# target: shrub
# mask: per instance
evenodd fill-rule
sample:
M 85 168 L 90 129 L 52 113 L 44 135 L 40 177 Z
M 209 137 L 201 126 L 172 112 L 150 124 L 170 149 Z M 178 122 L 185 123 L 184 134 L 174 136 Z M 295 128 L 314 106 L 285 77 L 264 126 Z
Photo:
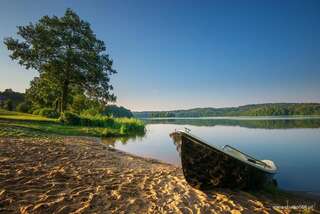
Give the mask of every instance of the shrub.
M 92 108 L 88 109 L 87 109 L 81 112 L 81 116 L 94 116 L 99 115 L 99 110 Z
M 122 124 L 120 128 L 120 134 L 124 134 L 129 133 L 128 126 L 126 124 Z
M 44 108 L 39 111 L 39 115 L 49 118 L 57 118 L 59 117 L 59 113 L 55 110 L 51 108 Z
M 32 114 L 37 115 L 39 115 L 41 109 L 35 109 L 32 113 Z
M 81 119 L 79 115 L 75 113 L 67 111 L 63 113 L 62 113 L 59 119 L 59 120 L 65 124 L 70 125 L 81 125 Z
M 140 120 L 131 118 L 115 118 L 115 123 L 117 128 L 120 128 L 120 133 L 123 134 L 140 133 L 144 133 L 145 131 L 145 127 L 144 123 Z
M 27 104 L 29 103 L 23 102 L 19 104 L 18 104 L 16 108 L 16 110 L 20 112 L 27 113 L 29 111 L 30 107 L 31 106 Z
M 129 118 L 114 118 L 106 116 L 98 115 L 94 116 L 84 115 L 79 116 L 78 114 L 71 112 L 64 112 L 61 116 L 59 120 L 63 123 L 67 125 L 80 125 L 86 127 L 101 127 L 106 128 L 101 135 L 106 136 L 113 136 L 118 130 L 118 134 L 124 135 L 137 134 L 145 134 L 145 126 L 143 122 L 137 119 Z
M 4 109 L 9 111 L 13 111 L 13 107 L 14 108 L 12 100 L 8 99 L 9 100 L 5 100 L 4 103 L 3 107 Z
M 114 120 L 113 118 L 100 115 L 93 116 L 85 115 L 82 114 L 81 117 L 81 125 L 87 126 L 104 127 L 113 127 L 114 125 Z

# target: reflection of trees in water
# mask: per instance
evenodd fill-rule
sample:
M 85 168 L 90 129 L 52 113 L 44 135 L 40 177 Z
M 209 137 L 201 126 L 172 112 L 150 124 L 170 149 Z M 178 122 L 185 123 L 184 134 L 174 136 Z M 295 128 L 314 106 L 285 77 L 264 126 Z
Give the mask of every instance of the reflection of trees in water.
M 121 142 L 124 146 L 125 145 L 130 141 L 128 140 L 135 142 L 142 142 L 142 140 L 145 136 L 145 132 L 144 134 L 134 135 L 135 136 L 118 137 L 110 137 L 102 138 L 102 143 L 110 146 L 115 147 L 115 145 L 117 142 Z
M 206 126 L 215 126 L 219 125 L 230 126 L 237 126 L 251 128 L 277 129 L 303 128 L 320 128 L 320 118 L 294 119 L 264 119 L 266 120 L 248 119 L 204 119 L 196 118 L 194 119 L 147 119 L 146 122 L 148 124 L 176 124 L 183 125 Z
M 110 137 L 106 138 L 102 138 L 102 142 L 101 140 L 102 143 L 110 146 L 115 147 L 115 144 L 117 139 L 113 137 Z

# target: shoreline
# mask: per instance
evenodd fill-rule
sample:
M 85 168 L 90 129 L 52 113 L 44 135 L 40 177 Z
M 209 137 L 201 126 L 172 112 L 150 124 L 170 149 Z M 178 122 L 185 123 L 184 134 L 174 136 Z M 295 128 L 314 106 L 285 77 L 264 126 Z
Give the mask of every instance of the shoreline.
M 120 154 L 123 155 L 130 156 L 133 158 L 144 160 L 151 163 L 156 163 L 171 166 L 169 167 L 175 168 L 178 170 L 182 171 L 182 169 L 180 165 L 176 165 L 171 163 L 168 163 L 164 161 L 158 159 L 136 155 L 132 153 L 116 149 L 101 142 L 101 138 L 95 137 L 88 137 L 91 138 L 96 138 L 97 142 L 102 144 L 103 146 L 107 146 L 109 150 L 115 151 Z M 319 201 L 320 203 L 320 192 L 300 191 L 289 190 L 283 189 L 277 187 L 277 190 L 282 193 L 291 195 L 292 198 L 297 199 L 295 198 L 300 198 L 306 200 L 310 199 L 311 200 Z M 74 137 L 79 137 L 77 136 L 71 136 Z
M 236 213 L 250 213 L 254 212 L 267 213 L 288 213 L 291 209 L 285 208 L 279 209 L 274 206 L 286 206 L 279 200 L 262 193 L 254 193 L 224 189 L 218 189 L 214 191 L 203 192 L 190 187 L 184 179 L 181 168 L 155 159 L 142 157 L 117 150 L 101 143 L 99 138 L 85 137 L 68 137 L 58 136 L 46 138 L 0 138 L 0 212 L 16 213 L 45 212 L 70 213 L 113 212 L 119 213 L 123 212 L 156 213 L 209 213 L 213 212 Z M 290 196 L 290 201 L 310 204 L 314 202 L 301 197 Z

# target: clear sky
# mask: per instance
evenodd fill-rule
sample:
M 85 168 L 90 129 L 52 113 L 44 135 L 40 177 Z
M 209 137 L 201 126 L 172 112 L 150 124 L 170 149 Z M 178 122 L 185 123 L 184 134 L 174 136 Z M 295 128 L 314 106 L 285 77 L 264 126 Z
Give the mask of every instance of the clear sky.
M 17 25 L 24 25 L 37 20 L 44 15 L 63 15 L 65 9 L 69 7 L 76 11 L 81 18 L 91 23 L 92 27 L 98 38 L 105 41 L 109 52 L 114 61 L 118 74 L 112 76 L 111 81 L 115 88 L 115 93 L 118 97 L 117 103 L 133 110 L 159 110 L 182 109 L 194 107 L 208 107 L 237 106 L 242 104 L 272 102 L 320 102 L 320 0 L 302 0 L 298 1 L 246 0 L 194 1 L 180 0 L 147 0 L 81 1 L 77 0 L 69 1 L 26 1 L 2 0 L 0 8 L 0 39 L 15 35 Z M 1 40 L 0 49 L 0 91 L 8 87 L 23 93 L 37 72 L 26 70 L 8 57 L 8 53 Z

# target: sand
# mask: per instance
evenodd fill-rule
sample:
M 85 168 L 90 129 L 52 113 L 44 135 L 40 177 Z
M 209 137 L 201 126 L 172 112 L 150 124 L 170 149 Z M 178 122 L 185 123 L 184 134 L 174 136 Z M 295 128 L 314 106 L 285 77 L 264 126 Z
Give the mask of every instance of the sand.
M 0 138 L 0 213 L 256 213 L 289 213 L 291 210 L 273 208 L 274 205 L 280 205 L 266 198 L 255 196 L 247 192 L 222 189 L 209 192 L 204 192 L 194 189 L 187 184 L 180 168 L 154 160 L 139 157 L 121 152 L 100 143 L 98 139 L 74 137 L 58 137 L 56 138 L 41 138 L 37 139 L 25 138 L 14 139 L 10 138 Z

